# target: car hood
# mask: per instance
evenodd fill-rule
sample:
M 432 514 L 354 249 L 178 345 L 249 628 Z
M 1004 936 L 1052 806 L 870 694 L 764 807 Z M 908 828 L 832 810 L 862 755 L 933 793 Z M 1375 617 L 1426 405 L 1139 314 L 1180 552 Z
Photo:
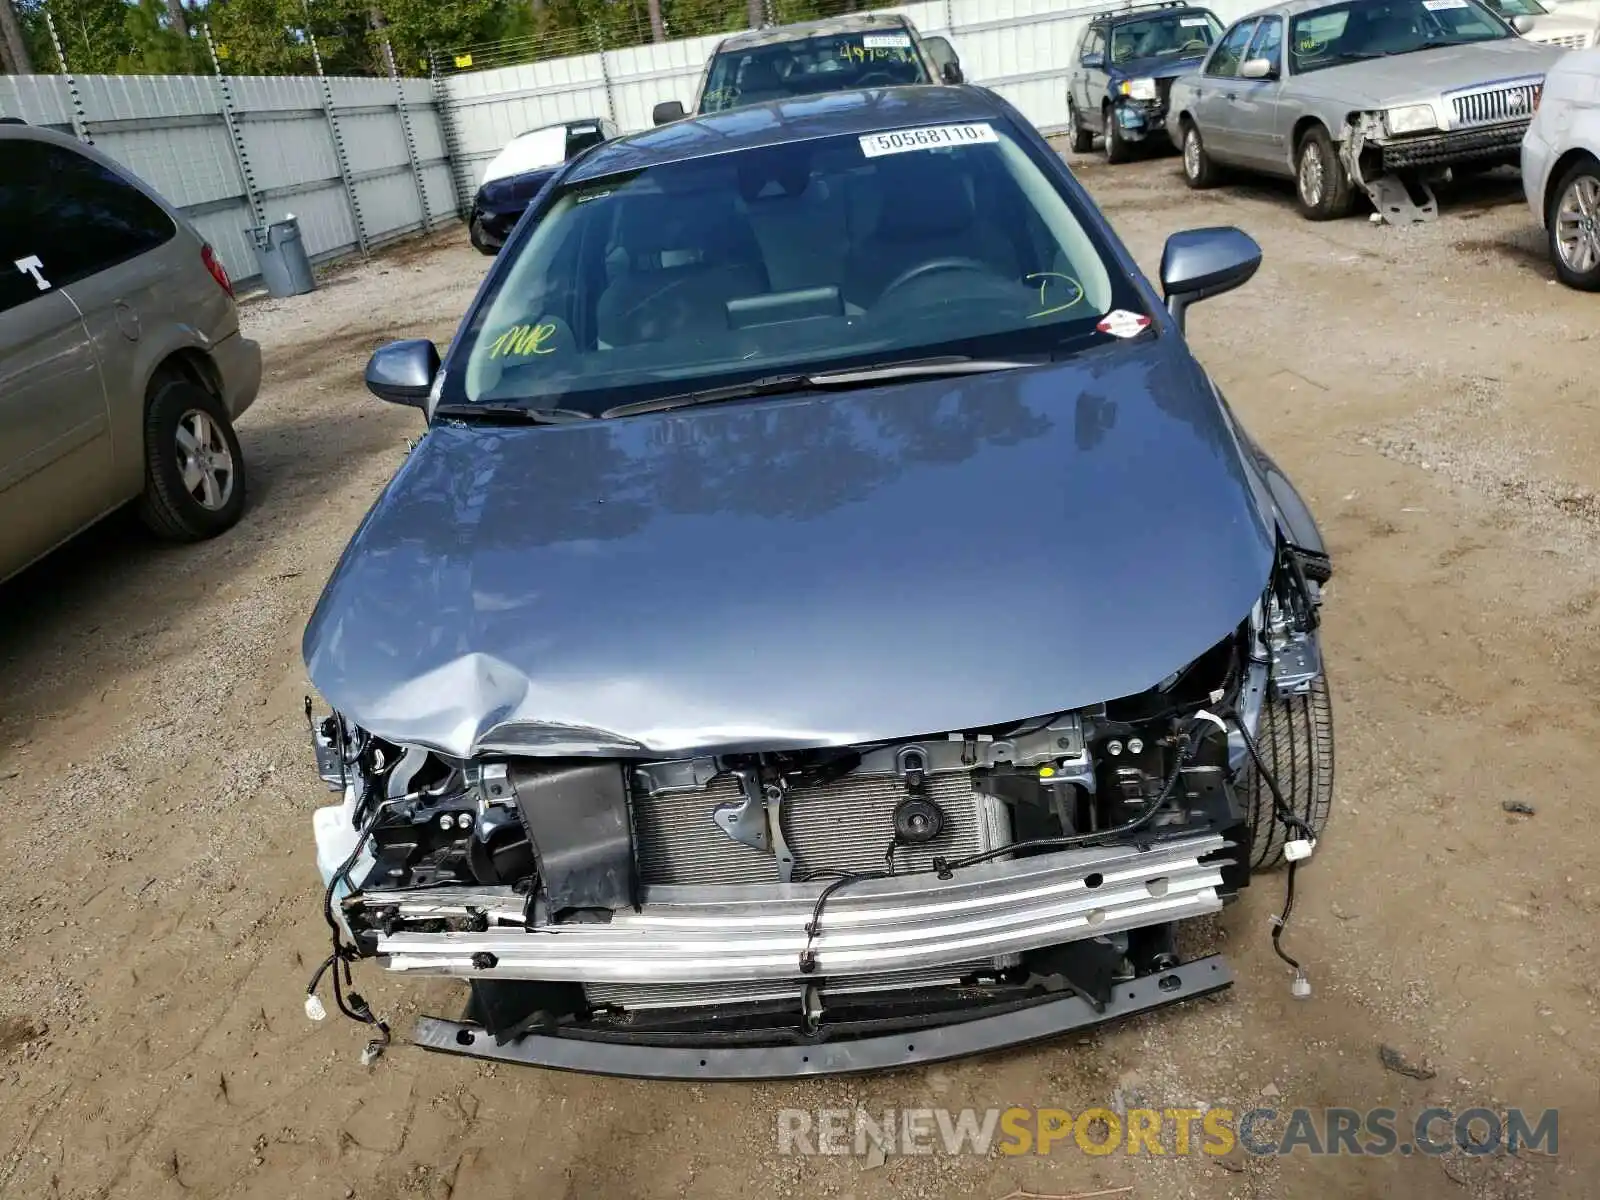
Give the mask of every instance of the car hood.
M 1204 53 L 1173 58 L 1164 56 L 1154 56 L 1144 59 L 1122 62 L 1117 65 L 1113 79 L 1155 78 L 1174 78 L 1197 70 L 1204 58 Z
M 1544 72 L 1566 51 L 1517 37 L 1499 41 L 1424 50 L 1317 70 L 1290 82 L 1290 89 L 1342 103 L 1378 108 L 1414 101 L 1424 101 L 1441 93 Z
M 1146 690 L 1214 645 L 1245 618 L 1266 584 L 1275 544 L 1213 390 L 1175 335 L 1098 348 L 1067 363 L 859 391 L 733 403 L 638 417 L 538 427 L 435 422 L 374 505 L 332 575 L 303 638 L 309 676 L 328 702 L 379 736 L 465 758 L 480 752 L 653 754 L 832 746 L 982 727 L 1071 709 Z
M 481 186 L 475 198 L 474 205 L 478 210 L 492 212 L 521 211 L 537 196 L 539 192 L 561 169 L 560 164 L 486 182 Z

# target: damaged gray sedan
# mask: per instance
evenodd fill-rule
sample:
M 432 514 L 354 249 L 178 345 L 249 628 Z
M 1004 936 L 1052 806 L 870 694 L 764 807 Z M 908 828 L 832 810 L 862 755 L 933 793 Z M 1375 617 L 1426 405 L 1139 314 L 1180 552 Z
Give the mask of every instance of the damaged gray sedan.
M 367 367 L 372 391 L 425 411 L 427 430 L 367 516 L 328 583 L 303 643 L 311 679 L 333 712 L 306 709 L 322 778 L 341 798 L 314 818 L 332 951 L 306 997 L 314 1017 L 327 983 L 340 1010 L 388 1038 L 387 1025 L 349 986 L 354 962 L 471 985 L 464 1016 L 421 1020 L 414 1040 L 432 1050 L 573 1070 L 674 1079 L 777 1077 L 886 1068 L 1022 1043 L 1218 991 L 1232 980 L 1220 956 L 1183 961 L 1178 926 L 1216 913 L 1268 866 L 1305 859 L 1327 818 L 1334 764 L 1318 619 L 1330 563 L 1306 504 L 1234 416 L 1183 341 L 1184 308 L 1247 281 L 1261 252 L 1233 228 L 1174 234 L 1162 259 L 1162 300 L 1046 141 L 1006 102 L 981 89 L 925 86 L 785 101 L 692 119 L 594 148 L 563 169 L 501 253 L 444 358 L 421 340 L 382 348 Z M 1297 996 L 1310 987 L 1285 951 Z
M 1294 179 L 1301 214 L 1316 221 L 1346 216 L 1363 192 L 1381 216 L 1391 222 L 1426 220 L 1437 214 L 1431 185 L 1447 175 L 1518 164 L 1521 142 L 1540 99 L 1545 72 L 1565 50 L 1526 40 L 1517 31 L 1527 17 L 1504 18 L 1477 0 L 1295 0 L 1250 14 L 1232 25 L 1197 71 L 1174 82 L 1167 115 L 1167 130 L 1181 150 L 1185 180 L 1193 189 L 1214 186 L 1225 168 L 1240 168 Z

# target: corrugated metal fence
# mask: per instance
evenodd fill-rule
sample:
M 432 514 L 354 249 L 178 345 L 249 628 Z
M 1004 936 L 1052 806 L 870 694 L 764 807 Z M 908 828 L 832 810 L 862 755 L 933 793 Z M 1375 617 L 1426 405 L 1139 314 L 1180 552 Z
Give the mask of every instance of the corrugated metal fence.
M 145 178 L 191 217 L 237 279 L 250 280 L 257 272 L 247 230 L 292 213 L 300 219 L 308 250 L 319 261 L 424 230 L 462 213 L 486 164 L 510 138 L 532 128 L 575 117 L 609 116 L 626 131 L 648 128 L 652 106 L 666 99 L 690 100 L 717 35 L 580 55 L 429 80 L 322 77 L 0 76 L 0 113 L 79 134 Z M 970 81 L 996 89 L 1044 131 L 1059 129 L 1066 120 L 1065 73 L 1085 19 L 1124 4 L 1065 0 L 927 0 L 898 7 L 925 33 L 949 37 Z M 1227 23 L 1255 6 L 1257 0 L 1222 0 L 1209 6 Z
M 0 76 L 0 113 L 83 137 L 151 184 L 187 215 L 214 246 L 235 279 L 248 282 L 259 274 L 247 230 L 292 214 L 299 219 L 307 249 L 317 262 L 357 251 L 454 219 L 458 207 L 429 80 L 316 77 L 96 76 Z
M 689 106 L 708 56 L 722 34 L 548 60 L 528 64 L 446 76 L 441 82 L 450 123 L 457 179 L 463 194 L 470 195 L 485 164 L 512 136 L 542 125 L 578 117 L 609 116 L 628 132 L 648 127 L 654 104 L 674 98 Z M 1065 75 L 1083 25 L 1090 15 L 1127 6 L 1123 3 L 1075 3 L 1071 0 L 926 0 L 889 10 L 906 14 L 924 35 L 946 35 L 960 57 L 967 80 L 998 91 L 1042 130 L 1058 131 L 1066 122 Z M 1259 6 L 1259 0 L 1221 0 L 1208 6 L 1226 23 Z

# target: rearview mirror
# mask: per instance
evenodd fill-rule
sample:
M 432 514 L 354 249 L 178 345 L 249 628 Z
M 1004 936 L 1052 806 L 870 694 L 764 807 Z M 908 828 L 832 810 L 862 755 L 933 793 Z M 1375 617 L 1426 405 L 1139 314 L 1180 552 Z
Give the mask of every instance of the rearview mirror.
M 1248 281 L 1258 269 L 1262 258 L 1261 248 L 1251 237 L 1235 227 L 1209 227 L 1178 232 L 1169 237 L 1163 251 L 1160 274 L 1165 301 L 1177 324 L 1182 329 L 1187 306 L 1236 288 Z
M 1103 66 L 1104 58 L 1102 53 L 1096 52 L 1091 52 L 1083 55 L 1080 60 L 1080 65 L 1085 68 L 1094 69 L 1099 69 Z
M 365 373 L 365 383 L 369 391 L 379 398 L 389 402 L 425 409 L 440 366 L 440 355 L 433 343 L 425 339 L 408 339 L 387 344 L 375 351 L 369 360 Z
M 1520 14 L 1511 18 L 1510 23 L 1519 35 L 1525 35 L 1531 32 L 1534 27 L 1534 20 L 1530 15 Z
M 652 112 L 652 120 L 654 125 L 658 126 L 684 119 L 687 114 L 683 104 L 676 100 L 658 103 L 654 106 Z
M 1242 78 L 1258 80 L 1272 78 L 1276 73 L 1275 67 L 1269 59 L 1263 58 L 1254 58 L 1244 62 L 1239 70 Z

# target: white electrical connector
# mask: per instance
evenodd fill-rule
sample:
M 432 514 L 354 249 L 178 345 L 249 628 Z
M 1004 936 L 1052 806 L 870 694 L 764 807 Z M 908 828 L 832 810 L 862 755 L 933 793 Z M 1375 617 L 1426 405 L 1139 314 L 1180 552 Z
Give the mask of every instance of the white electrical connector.
M 323 1021 L 327 1015 L 324 1004 L 315 993 L 309 993 L 306 998 L 305 1005 L 305 1013 L 310 1020 L 318 1022 Z
M 360 1062 L 363 1067 L 370 1067 L 381 1057 L 384 1048 L 381 1042 L 372 1041 L 364 1048 L 360 1055 Z
M 1297 969 L 1291 985 L 1291 996 L 1298 1000 L 1310 999 L 1312 992 L 1312 987 L 1303 969 Z
M 1312 856 L 1316 842 L 1311 839 L 1291 839 L 1284 845 L 1284 857 L 1287 862 L 1300 862 L 1308 859 Z

